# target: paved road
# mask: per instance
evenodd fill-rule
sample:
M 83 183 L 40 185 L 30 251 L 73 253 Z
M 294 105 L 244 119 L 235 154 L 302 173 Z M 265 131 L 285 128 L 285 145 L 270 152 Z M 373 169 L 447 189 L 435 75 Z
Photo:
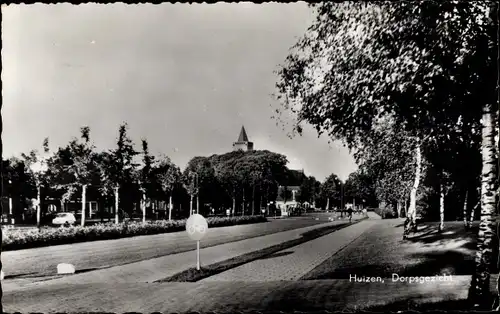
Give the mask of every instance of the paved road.
M 347 246 L 367 231 L 371 229 L 376 222 L 372 220 L 366 220 L 324 236 L 291 248 L 276 253 L 271 256 L 251 262 L 205 279 L 204 281 L 264 281 L 297 280 L 329 258 Z
M 329 279 L 348 279 L 351 273 L 360 276 L 379 276 L 390 278 L 394 273 L 403 276 L 432 276 L 440 274 L 463 275 L 472 275 L 474 268 L 474 262 L 476 247 L 477 230 L 465 231 L 462 222 L 446 222 L 444 233 L 437 233 L 438 223 L 429 223 L 422 227 L 417 234 L 411 234 L 407 241 L 402 241 L 403 223 L 401 219 L 380 220 L 369 232 L 365 232 L 350 245 L 340 252 L 334 255 L 300 279 L 316 280 Z M 473 226 L 478 226 L 476 221 Z
M 302 311 L 319 310 L 340 311 L 346 309 L 363 309 L 369 306 L 383 305 L 398 302 L 406 304 L 409 299 L 419 302 L 433 302 L 441 300 L 457 300 L 466 299 L 471 276 L 459 276 L 450 281 L 415 284 L 388 281 L 372 283 L 359 283 L 346 280 L 253 282 L 213 282 L 149 284 L 145 283 L 130 283 L 112 284 L 100 283 L 72 285 L 69 289 L 65 283 L 55 286 L 40 286 L 18 291 L 4 292 L 2 301 L 5 311 L 10 312 L 113 312 L 117 313 L 132 312 L 148 313 L 155 312 L 171 313 L 204 312 L 228 312 L 275 311 L 279 310 L 290 311 Z
M 92 283 L 96 283 L 153 282 L 173 275 L 189 268 L 195 266 L 196 259 L 195 250 L 181 253 L 174 254 L 119 266 L 115 266 L 107 269 L 101 269 L 63 277 L 61 278 L 54 277 L 44 278 L 40 282 L 40 278 L 29 278 L 5 280 L 3 284 L 4 291 L 14 290 L 27 285 L 51 285 L 64 283 L 69 286 L 73 284 Z M 333 225 L 344 224 L 345 220 L 333 222 L 296 229 L 272 234 L 204 248 L 200 250 L 200 255 L 202 264 L 207 265 L 219 262 L 245 254 L 259 250 L 288 241 L 299 238 L 305 233 L 312 230 L 326 226 Z M 191 240 L 191 248 L 193 244 Z
M 76 266 L 77 270 L 89 270 L 126 264 L 193 250 L 193 241 L 188 238 L 185 232 L 172 233 L 112 240 L 90 242 L 13 251 L 2 252 L 1 257 L 3 270 L 7 278 L 14 278 L 10 276 L 45 276 L 54 275 L 56 271 L 56 265 L 60 263 L 70 263 Z M 317 221 L 311 217 L 303 217 L 275 220 L 265 223 L 254 224 L 215 228 L 211 229 L 201 243 L 202 248 L 208 247 L 230 242 L 316 225 L 328 222 L 328 215 L 315 215 L 321 219 Z
M 245 281 L 204 281 L 193 283 L 149 283 L 141 281 L 149 275 L 142 272 L 148 269 L 144 266 L 136 275 L 124 280 L 116 279 L 127 272 L 109 273 L 106 278 L 106 271 L 96 271 L 87 273 L 88 277 L 94 277 L 93 281 L 84 281 L 84 274 L 71 276 L 34 285 L 14 288 L 4 287 L 3 302 L 4 309 L 9 312 L 20 311 L 24 312 L 33 311 L 41 312 L 52 311 L 68 312 L 89 311 L 128 312 L 190 312 L 195 311 L 208 312 L 212 311 L 223 312 L 266 310 L 329 310 L 358 309 L 395 302 L 405 302 L 410 299 L 420 302 L 433 302 L 443 300 L 458 300 L 466 298 L 471 276 L 453 276 L 452 281 L 425 282 L 421 284 L 397 282 L 387 279 L 383 282 L 352 282 L 345 279 L 285 281 L 263 281 L 259 282 Z M 373 223 L 372 228 L 366 228 L 364 232 L 347 247 L 334 256 L 366 249 L 368 244 L 356 247 L 368 239 L 374 241 L 386 238 L 395 229 L 400 228 L 397 221 L 371 220 L 357 224 L 357 227 Z M 158 264 L 165 270 L 181 266 L 171 263 L 175 255 L 162 258 Z M 239 252 L 234 251 L 238 256 L 244 248 L 251 249 L 249 243 L 242 241 L 237 245 Z M 212 258 L 217 258 L 217 249 L 224 246 L 203 249 L 212 251 Z M 258 239 L 247 239 L 256 245 L 264 243 Z M 374 250 L 367 252 L 375 257 L 385 253 L 376 254 Z M 124 270 L 128 265 L 111 268 Z M 335 233 L 317 239 L 326 239 Z M 451 241 L 458 247 L 460 242 Z M 396 253 L 393 258 L 400 258 Z M 135 270 L 139 270 L 136 263 Z M 305 245 L 304 252 L 308 251 Z

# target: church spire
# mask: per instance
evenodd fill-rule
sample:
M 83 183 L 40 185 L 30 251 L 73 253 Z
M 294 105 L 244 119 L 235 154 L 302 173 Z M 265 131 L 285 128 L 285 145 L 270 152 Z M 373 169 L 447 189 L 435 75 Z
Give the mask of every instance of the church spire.
M 242 126 L 237 142 L 233 143 L 233 150 L 253 151 L 253 143 L 249 141 L 245 128 Z
M 237 142 L 247 142 L 249 141 L 244 126 L 242 126 Z

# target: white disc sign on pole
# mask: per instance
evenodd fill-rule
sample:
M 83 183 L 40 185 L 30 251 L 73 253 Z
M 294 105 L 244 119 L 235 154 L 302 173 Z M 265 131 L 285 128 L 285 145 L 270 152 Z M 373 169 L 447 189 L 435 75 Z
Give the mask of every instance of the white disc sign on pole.
M 199 252 L 200 248 L 199 242 L 205 235 L 208 229 L 208 223 L 202 215 L 198 214 L 193 214 L 187 219 L 186 224 L 186 230 L 189 236 L 192 240 L 197 241 L 197 270 L 200 270 L 200 256 Z

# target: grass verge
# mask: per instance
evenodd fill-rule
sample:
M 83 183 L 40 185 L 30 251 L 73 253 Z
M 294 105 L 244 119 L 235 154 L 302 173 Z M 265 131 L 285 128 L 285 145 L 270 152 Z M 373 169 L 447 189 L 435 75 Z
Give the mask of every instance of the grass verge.
M 199 271 L 194 268 L 190 268 L 184 271 L 169 277 L 155 281 L 156 283 L 167 282 L 195 282 L 237 267 L 242 265 L 268 256 L 278 252 L 301 244 L 331 233 L 357 223 L 367 218 L 363 218 L 348 224 L 348 222 L 339 225 L 322 227 L 303 233 L 300 238 L 292 240 L 276 245 L 260 250 L 245 254 L 223 261 L 202 267 L 201 267 Z

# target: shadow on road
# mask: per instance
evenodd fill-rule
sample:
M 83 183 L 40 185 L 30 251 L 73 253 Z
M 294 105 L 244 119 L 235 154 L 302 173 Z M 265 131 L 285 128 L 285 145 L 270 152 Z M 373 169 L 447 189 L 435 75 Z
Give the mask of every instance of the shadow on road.
M 293 251 L 280 252 L 301 244 L 331 233 L 361 221 L 361 219 L 352 223 L 342 223 L 331 226 L 320 227 L 307 232 L 302 233 L 300 238 L 293 239 L 270 247 L 245 254 L 203 267 L 198 271 L 193 268 L 188 269 L 184 271 L 169 277 L 155 281 L 156 282 L 195 282 L 214 275 L 221 273 L 225 271 L 256 260 L 288 255 L 293 253 Z
M 445 275 L 471 275 L 474 270 L 474 256 L 473 252 L 467 253 L 469 254 L 453 250 L 444 252 L 440 251 L 421 254 L 412 254 L 410 257 L 422 262 L 407 267 L 400 276 L 430 276 L 447 274 Z
M 294 251 L 284 251 L 286 252 L 281 252 L 272 254 L 267 256 L 264 256 L 258 259 L 261 260 L 270 259 L 280 257 L 289 255 L 294 253 Z
M 33 275 L 37 273 L 35 272 L 29 272 L 31 273 L 26 273 L 11 275 L 6 275 L 4 276 L 4 280 L 11 279 L 27 277 Z
M 434 310 L 445 311 L 466 311 L 467 309 L 471 309 L 471 304 L 468 303 L 467 300 L 451 300 L 443 301 L 432 303 L 420 303 L 418 298 L 408 298 L 408 299 L 396 301 L 392 303 L 380 306 L 375 306 L 364 309 L 366 311 L 374 312 L 378 313 L 402 311 L 430 311 Z
M 363 235 L 358 241 L 338 255 L 330 258 L 301 278 L 302 280 L 349 279 L 352 274 L 358 277 L 374 277 L 391 278 L 393 274 L 405 277 L 414 276 L 433 276 L 442 274 L 457 275 L 472 275 L 475 268 L 475 254 L 477 246 L 477 236 L 478 228 L 476 223 L 471 230 L 465 230 L 462 222 L 446 222 L 443 232 L 438 232 L 438 223 L 427 223 L 421 227 L 418 233 L 406 240 L 400 240 L 401 228 L 386 228 L 391 225 L 387 223 L 381 224 L 370 232 Z M 496 241 L 493 259 L 495 264 L 497 260 L 498 243 Z M 493 264 L 491 271 L 496 273 L 498 268 Z

